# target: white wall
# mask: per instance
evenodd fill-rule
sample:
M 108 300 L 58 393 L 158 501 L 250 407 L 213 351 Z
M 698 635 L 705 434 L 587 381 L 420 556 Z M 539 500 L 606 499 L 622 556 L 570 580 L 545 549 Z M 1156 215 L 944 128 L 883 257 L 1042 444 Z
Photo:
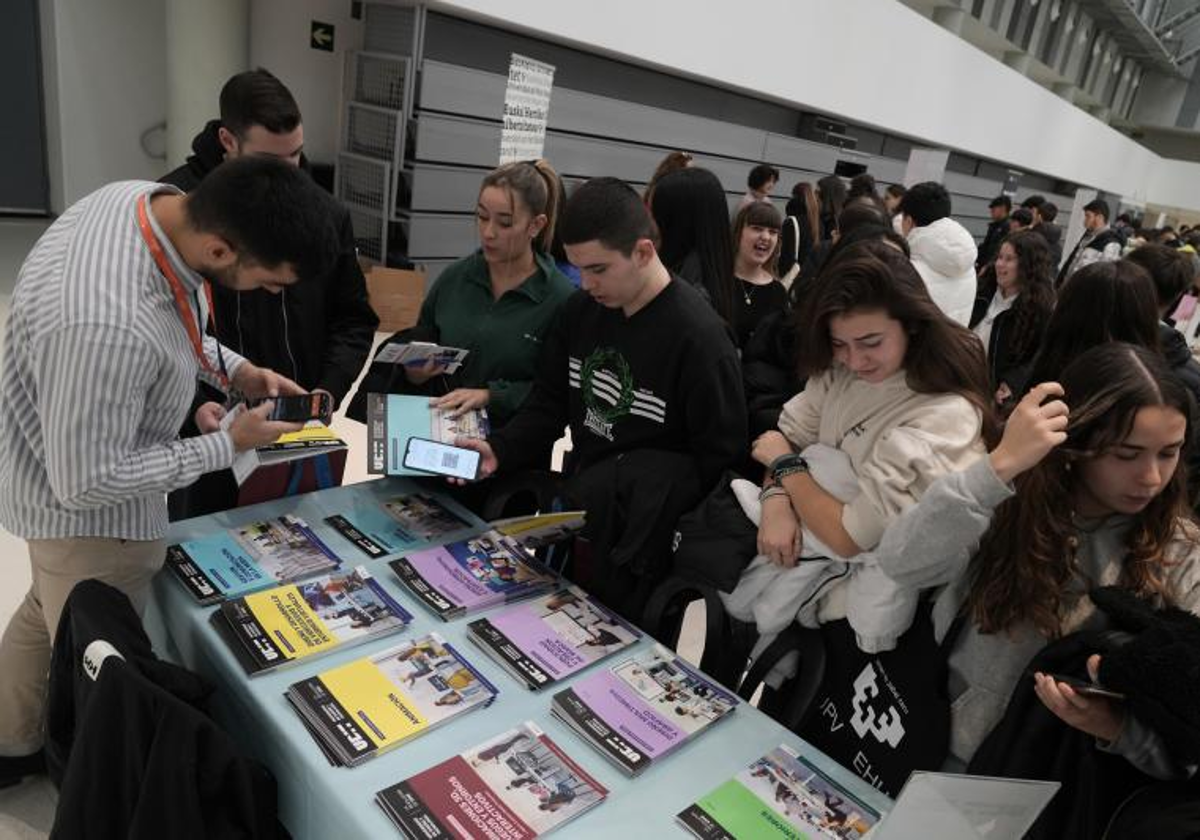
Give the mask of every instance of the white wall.
M 163 0 L 43 0 L 39 5 L 43 31 L 43 57 L 48 133 L 48 167 L 50 171 L 52 209 L 57 212 L 107 182 L 133 178 L 155 179 L 165 170 L 165 164 L 146 155 L 138 142 L 143 131 L 165 119 L 166 101 L 164 28 L 165 16 Z
M 1140 201 L 1160 200 L 1149 191 L 1193 172 L 1166 167 L 1157 155 L 895 0 L 757 0 L 752 9 L 679 0 L 612 0 L 606 3 L 578 3 L 549 0 L 432 0 L 430 6 L 447 12 L 520 29 L 622 58 L 707 80 L 943 146 L 1063 178 Z M 1195 188 L 1186 206 L 1200 207 L 1200 188 Z
M 333 163 L 336 151 L 339 122 L 338 109 L 345 51 L 362 48 L 362 22 L 350 18 L 350 0 L 251 0 L 250 43 L 250 66 L 262 66 L 278 76 L 294 95 L 302 113 L 305 136 L 306 154 L 311 160 Z M 333 24 L 335 28 L 334 53 L 310 49 L 310 24 L 312 20 Z

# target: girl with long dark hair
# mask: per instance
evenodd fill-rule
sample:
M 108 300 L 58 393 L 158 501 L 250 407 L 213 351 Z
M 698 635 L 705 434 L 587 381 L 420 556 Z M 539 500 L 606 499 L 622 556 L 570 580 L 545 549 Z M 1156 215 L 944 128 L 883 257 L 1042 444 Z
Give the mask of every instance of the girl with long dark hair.
M 1054 307 L 1053 272 L 1049 248 L 1041 235 L 1031 231 L 1022 231 L 1011 234 L 1002 241 L 995 261 L 981 275 L 974 309 L 968 324 L 983 344 L 988 360 L 989 374 L 997 405 L 1003 407 L 1009 405 L 1013 395 L 1024 393 L 1029 368 L 1045 334 Z
M 1200 535 L 1187 504 L 1185 471 L 1179 463 L 1187 445 L 1192 401 L 1187 391 L 1155 352 L 1119 342 L 1093 347 L 1062 371 L 1060 382 L 1037 384 L 1013 411 L 997 450 L 965 471 L 939 479 L 916 507 L 894 522 L 877 551 L 889 576 L 902 586 L 944 587 L 932 611 L 936 634 L 941 640 L 962 615 L 948 654 L 952 765 L 965 765 L 1000 720 L 1029 660 L 1049 642 L 1079 630 L 1101 630 L 1107 622 L 1087 595 L 1091 587 L 1116 585 L 1160 604 L 1200 611 Z M 1065 683 L 1037 674 L 1035 691 L 1047 708 L 1071 726 L 1096 737 L 1104 750 L 1122 755 L 1143 772 L 1163 779 L 1178 772 L 1163 741 L 1118 701 L 1078 695 Z M 1092 655 L 1086 666 L 1095 680 L 1100 660 Z
M 733 258 L 729 235 L 730 221 L 726 195 L 717 177 L 711 171 L 698 167 L 690 167 L 668 173 L 658 181 L 651 198 L 651 211 L 660 234 L 659 256 L 666 267 L 702 291 L 716 311 L 730 324 L 732 319 L 734 295 L 732 272 Z
M 778 280 L 777 268 L 780 246 L 779 234 L 782 221 L 779 211 L 767 202 L 754 202 L 743 207 L 736 215 L 732 231 L 735 289 L 733 313 L 733 326 L 739 348 L 743 348 L 761 321 L 772 313 L 784 311 L 787 304 L 787 291 Z

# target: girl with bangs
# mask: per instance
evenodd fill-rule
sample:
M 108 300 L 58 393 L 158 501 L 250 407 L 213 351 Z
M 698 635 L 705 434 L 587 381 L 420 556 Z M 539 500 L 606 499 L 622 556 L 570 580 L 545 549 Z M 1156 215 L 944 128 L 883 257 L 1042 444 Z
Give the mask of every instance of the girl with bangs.
M 733 267 L 736 286 L 733 304 L 733 324 L 739 349 L 744 348 L 761 321 L 770 314 L 783 311 L 787 304 L 787 291 L 777 278 L 782 218 L 778 210 L 766 202 L 755 202 L 745 206 L 737 213 L 732 227 Z
M 1093 347 L 1064 369 L 1060 382 L 1037 384 L 1015 408 L 997 450 L 965 471 L 946 476 L 931 487 L 918 506 L 892 524 L 878 551 L 889 558 L 884 570 L 900 585 L 923 587 L 945 585 L 933 609 L 935 634 L 940 641 L 954 627 L 948 661 L 951 708 L 950 770 L 965 767 L 1002 717 L 1030 659 L 1050 642 L 1080 630 L 1106 630 L 1107 620 L 1087 596 L 1092 587 L 1116 585 L 1163 606 L 1173 605 L 1195 613 L 1200 609 L 1200 534 L 1188 511 L 1185 470 L 1178 468 L 1189 434 L 1191 397 L 1157 353 L 1127 344 L 1115 343 Z M 1035 692 L 1048 709 L 1070 726 L 1095 737 L 1097 749 L 1122 755 L 1138 770 L 1160 779 L 1182 775 L 1162 737 L 1130 714 L 1120 700 L 1083 695 L 1049 675 L 1035 674 Z M 1093 654 L 1086 663 L 1092 681 L 1098 680 L 1100 657 Z

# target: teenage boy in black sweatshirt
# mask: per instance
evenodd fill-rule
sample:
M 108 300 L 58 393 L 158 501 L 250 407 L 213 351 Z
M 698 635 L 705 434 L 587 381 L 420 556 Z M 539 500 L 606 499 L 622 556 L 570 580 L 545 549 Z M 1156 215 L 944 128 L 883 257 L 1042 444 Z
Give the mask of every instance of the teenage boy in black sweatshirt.
M 578 188 L 567 203 L 559 231 L 569 259 L 582 272 L 581 290 L 567 300 L 544 348 L 533 390 L 513 419 L 485 442 L 460 440 L 460 444 L 481 451 L 481 476 L 547 465 L 553 444 L 569 424 L 573 449 L 566 467 L 568 487 L 597 486 L 588 476 L 617 474 L 616 482 L 637 483 L 635 496 L 628 487 L 612 487 L 614 499 L 630 501 L 618 514 L 616 527 L 648 531 L 647 517 L 655 517 L 668 542 L 678 515 L 693 507 L 748 447 L 748 433 L 739 361 L 729 328 L 689 284 L 671 275 L 657 256 L 652 220 L 638 195 L 619 179 L 598 177 Z M 646 563 L 619 554 L 629 541 L 611 536 L 592 545 L 612 547 L 612 557 L 594 556 L 595 568 L 620 579 L 622 572 L 635 571 L 629 583 L 645 596 L 664 573 L 670 546 L 656 545 L 658 536 L 637 547 L 660 559 Z M 642 596 L 629 602 L 609 604 L 636 619 Z M 589 530 L 594 530 L 594 511 L 589 508 Z M 612 511 L 605 511 L 604 522 L 613 525 Z M 620 458 L 621 470 L 615 472 L 613 460 Z

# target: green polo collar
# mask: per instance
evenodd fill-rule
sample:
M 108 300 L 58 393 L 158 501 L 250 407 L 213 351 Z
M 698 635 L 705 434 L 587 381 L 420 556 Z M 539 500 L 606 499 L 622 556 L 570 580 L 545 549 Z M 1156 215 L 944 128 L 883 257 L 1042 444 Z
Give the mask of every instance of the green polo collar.
M 536 304 L 546 299 L 550 286 L 550 279 L 558 270 L 552 258 L 539 251 L 534 251 L 536 270 L 511 292 L 522 294 Z M 473 283 L 485 289 L 491 294 L 490 278 L 486 262 L 481 251 L 477 251 L 471 256 L 474 262 L 473 269 L 469 275 Z

